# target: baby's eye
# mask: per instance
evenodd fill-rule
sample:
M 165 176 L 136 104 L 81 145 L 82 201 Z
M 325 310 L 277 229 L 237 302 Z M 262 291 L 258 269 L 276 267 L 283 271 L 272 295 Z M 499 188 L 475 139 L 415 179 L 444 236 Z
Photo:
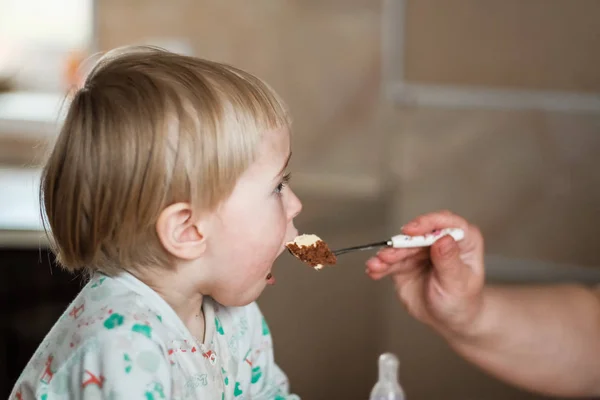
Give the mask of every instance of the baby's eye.
M 283 190 L 287 185 L 291 179 L 291 173 L 286 173 L 288 174 L 284 175 L 281 181 L 277 186 L 275 190 L 275 193 L 279 195 L 281 194 Z

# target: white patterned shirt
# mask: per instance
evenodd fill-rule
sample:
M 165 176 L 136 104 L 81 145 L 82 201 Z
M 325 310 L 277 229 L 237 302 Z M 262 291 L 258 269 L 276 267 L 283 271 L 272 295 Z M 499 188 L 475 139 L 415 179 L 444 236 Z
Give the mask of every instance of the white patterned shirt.
M 274 362 L 272 341 L 268 326 L 256 303 L 241 307 L 225 307 L 206 296 L 202 305 L 205 318 L 205 339 L 203 344 L 196 340 L 170 306 L 153 290 L 130 274 L 124 273 L 114 278 L 98 274 L 91 279 L 54 326 L 35 353 L 18 380 L 10 399 L 20 400 L 39 399 L 43 400 L 66 399 L 141 399 L 148 400 L 171 399 L 237 399 L 300 399 L 289 394 L 287 378 Z

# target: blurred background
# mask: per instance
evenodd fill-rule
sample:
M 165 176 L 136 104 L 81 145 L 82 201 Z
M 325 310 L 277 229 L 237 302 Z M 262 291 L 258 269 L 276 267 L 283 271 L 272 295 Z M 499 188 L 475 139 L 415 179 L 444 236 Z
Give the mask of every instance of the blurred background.
M 53 268 L 38 215 L 37 189 L 40 165 L 60 126 L 59 107 L 68 87 L 81 79 L 77 66 L 88 56 L 126 44 L 152 44 L 190 55 L 231 63 L 264 78 L 288 101 L 294 117 L 292 185 L 305 204 L 296 224 L 302 232 L 318 234 L 335 248 L 381 240 L 399 232 L 401 225 L 421 213 L 444 208 L 457 212 L 480 226 L 487 240 L 487 281 L 513 284 L 561 282 L 600 283 L 600 259 L 597 224 L 600 219 L 600 95 L 600 2 L 596 0 L 253 0 L 0 0 L 0 285 L 2 316 L 0 323 L 0 395 L 6 396 L 35 348 L 80 287 L 81 281 Z M 400 379 L 409 399 L 542 399 L 502 384 L 461 360 L 434 334 L 408 317 L 396 300 L 390 281 L 372 282 L 363 274 L 367 253 L 344 256 L 338 266 L 316 273 L 285 254 L 277 261 L 277 286 L 266 291 L 259 301 L 275 335 L 276 358 L 290 377 L 292 389 L 306 399 L 366 399 L 376 379 L 377 356 L 391 350 L 401 359 Z

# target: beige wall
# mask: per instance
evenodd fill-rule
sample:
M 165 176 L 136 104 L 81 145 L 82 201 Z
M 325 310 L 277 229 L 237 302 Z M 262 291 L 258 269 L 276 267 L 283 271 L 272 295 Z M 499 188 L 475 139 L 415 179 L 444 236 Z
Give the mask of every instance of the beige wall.
M 451 0 L 407 0 L 406 15 L 406 35 L 405 72 L 407 81 L 424 83 L 485 86 L 506 88 L 559 90 L 585 92 L 600 92 L 600 23 L 600 2 L 593 0 Z

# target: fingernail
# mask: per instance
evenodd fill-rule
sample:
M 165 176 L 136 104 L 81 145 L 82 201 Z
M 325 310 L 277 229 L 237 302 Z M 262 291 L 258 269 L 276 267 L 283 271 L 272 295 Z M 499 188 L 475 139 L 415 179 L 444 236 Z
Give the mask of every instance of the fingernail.
M 413 228 L 417 226 L 418 226 L 418 221 L 412 221 L 403 226 L 403 228 Z

